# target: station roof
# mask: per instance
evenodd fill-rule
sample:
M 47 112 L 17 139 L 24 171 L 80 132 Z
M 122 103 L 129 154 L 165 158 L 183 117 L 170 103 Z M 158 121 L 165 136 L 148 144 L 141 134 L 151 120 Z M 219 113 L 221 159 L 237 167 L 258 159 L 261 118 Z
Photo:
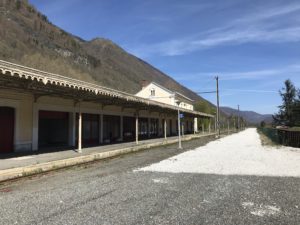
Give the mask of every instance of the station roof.
M 138 110 L 150 110 L 162 113 L 177 113 L 178 107 L 140 97 L 124 92 L 91 83 L 71 78 L 65 76 L 47 72 L 0 60 L 0 87 L 8 89 L 24 90 L 32 92 L 36 96 L 54 96 L 74 99 L 74 101 L 90 101 L 102 104 L 103 105 L 115 105 L 127 108 L 134 108 Z M 180 108 L 180 111 L 188 115 L 198 117 L 208 117 L 212 119 L 213 115 L 191 110 Z

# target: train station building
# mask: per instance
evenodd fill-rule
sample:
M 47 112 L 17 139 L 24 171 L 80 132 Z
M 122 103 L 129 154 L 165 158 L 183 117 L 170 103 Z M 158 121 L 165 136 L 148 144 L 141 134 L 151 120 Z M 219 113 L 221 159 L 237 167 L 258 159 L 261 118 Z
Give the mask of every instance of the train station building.
M 134 95 L 79 80 L 74 79 L 61 75 L 46 72 L 0 60 L 0 153 L 49 150 L 53 151 L 70 148 L 79 149 L 87 147 L 126 142 L 139 142 L 139 140 L 155 138 L 167 138 L 178 134 L 178 108 L 183 117 L 180 124 L 184 134 L 190 134 L 198 132 L 198 118 L 214 118 L 210 115 L 193 110 L 193 100 L 177 92 L 173 92 L 153 82 L 143 86 L 140 92 Z

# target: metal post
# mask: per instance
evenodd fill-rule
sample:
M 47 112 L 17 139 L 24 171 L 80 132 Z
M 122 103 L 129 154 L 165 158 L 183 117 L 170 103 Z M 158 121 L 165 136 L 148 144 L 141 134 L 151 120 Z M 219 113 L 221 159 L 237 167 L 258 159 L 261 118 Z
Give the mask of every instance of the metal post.
M 204 122 L 202 122 L 202 133 L 204 136 Z
M 164 122 L 164 139 L 167 139 L 167 122 L 165 117 Z
M 209 133 L 211 133 L 211 117 L 209 120 Z
M 82 114 L 81 109 L 81 105 L 79 102 L 79 111 L 78 126 L 78 152 L 81 153 L 82 151 Z

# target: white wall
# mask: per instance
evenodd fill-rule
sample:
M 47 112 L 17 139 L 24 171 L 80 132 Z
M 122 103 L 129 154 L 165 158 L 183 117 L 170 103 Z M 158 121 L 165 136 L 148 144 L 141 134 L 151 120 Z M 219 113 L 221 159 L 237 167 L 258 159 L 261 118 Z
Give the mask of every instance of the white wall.
M 14 139 L 14 147 L 15 151 L 27 151 L 31 149 L 32 126 L 32 110 L 33 96 L 25 93 L 7 90 L 0 90 L 0 106 L 11 107 L 15 109 L 15 116 Z
M 177 98 L 173 97 L 176 95 L 171 91 L 169 91 L 159 86 L 154 83 L 150 83 L 149 85 L 145 87 L 135 95 L 143 98 L 150 99 L 154 101 L 156 101 L 167 104 L 177 106 L 176 102 L 177 100 Z M 186 109 L 192 110 L 194 109 L 193 105 L 189 103 L 190 102 L 184 100 L 184 98 L 180 98 L 180 102 L 179 107 Z M 155 90 L 155 96 L 151 96 L 151 90 Z
M 194 110 L 194 106 L 191 104 L 183 101 L 183 102 L 180 103 L 179 107 L 186 109 L 193 110 Z
M 152 83 L 150 84 L 144 88 L 139 92 L 135 95 L 143 98 L 152 99 L 150 100 L 161 102 L 166 104 L 173 105 L 174 104 L 174 100 L 173 93 L 171 93 Z M 155 90 L 155 96 L 151 96 L 151 91 L 152 89 Z
M 26 93 L 10 90 L 0 90 L 0 106 L 7 106 L 15 108 L 16 119 L 15 120 L 15 137 L 14 141 L 15 151 L 22 151 L 26 150 L 37 149 L 38 133 L 38 111 L 41 110 L 68 112 L 72 115 L 77 112 L 79 112 L 78 104 L 74 106 L 74 100 L 55 97 L 44 96 L 37 99 L 36 103 L 34 103 L 34 97 L 31 93 Z M 108 106 L 104 107 L 100 104 L 84 102 L 81 105 L 81 113 L 88 113 L 104 115 L 134 116 L 136 109 L 129 109 L 127 108 L 123 109 L 119 106 Z M 160 118 L 159 122 L 160 130 L 160 135 L 163 135 L 162 117 L 167 119 L 167 132 L 170 136 L 169 127 L 169 120 L 172 119 L 172 133 L 176 133 L 176 115 L 167 115 L 144 110 L 139 112 L 139 117 L 154 118 Z M 69 129 L 73 136 L 69 136 L 69 143 L 73 145 L 75 140 L 74 135 L 75 135 L 74 130 L 75 128 L 74 123 L 75 117 L 70 115 L 70 125 Z M 169 93 L 163 93 L 162 94 L 166 95 Z

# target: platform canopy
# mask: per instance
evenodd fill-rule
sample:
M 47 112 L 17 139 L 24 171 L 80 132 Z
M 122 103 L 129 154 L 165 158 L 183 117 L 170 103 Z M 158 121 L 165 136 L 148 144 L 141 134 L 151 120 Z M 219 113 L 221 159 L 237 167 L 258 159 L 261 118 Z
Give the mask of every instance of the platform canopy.
M 134 95 L 98 85 L 64 76 L 43 71 L 0 60 L 0 88 L 28 92 L 33 93 L 35 97 L 46 96 L 51 96 L 72 99 L 77 102 L 80 101 L 87 101 L 101 104 L 105 106 L 110 105 L 116 105 L 125 108 L 132 108 L 138 110 L 148 110 L 168 114 L 173 114 L 177 113 L 178 107 L 139 97 Z M 205 117 L 210 118 L 214 117 L 213 115 L 181 108 L 180 109 L 186 116 L 195 117 Z

